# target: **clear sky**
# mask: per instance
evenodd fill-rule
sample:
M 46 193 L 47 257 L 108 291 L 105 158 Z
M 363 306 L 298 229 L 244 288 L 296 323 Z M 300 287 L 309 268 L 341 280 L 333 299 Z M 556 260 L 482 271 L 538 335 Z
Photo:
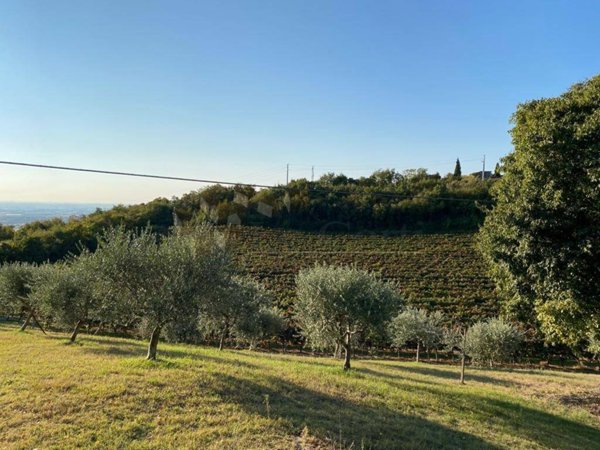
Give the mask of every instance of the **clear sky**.
M 425 168 L 443 173 L 452 171 L 456 156 L 462 160 L 463 172 L 479 170 L 483 153 L 491 166 L 511 149 L 508 119 L 518 103 L 529 99 L 559 95 L 572 84 L 600 73 L 600 4 L 596 1 L 327 1 L 321 0 L 225 1 L 51 1 L 3 0 L 0 4 L 0 159 L 257 183 L 285 182 L 285 163 L 290 163 L 290 177 L 310 177 L 312 164 L 317 176 L 329 170 L 359 177 L 379 168 Z M 0 200 L 130 203 L 177 195 L 200 186 L 187 183 L 130 179 L 98 175 L 84 175 L 0 166 Z

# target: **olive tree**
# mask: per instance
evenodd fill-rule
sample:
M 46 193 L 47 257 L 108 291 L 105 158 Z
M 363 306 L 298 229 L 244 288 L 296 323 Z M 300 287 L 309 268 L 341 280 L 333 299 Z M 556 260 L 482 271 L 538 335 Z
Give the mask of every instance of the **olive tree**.
M 227 335 L 239 341 L 252 342 L 270 330 L 271 318 L 267 317 L 269 313 L 268 309 L 272 303 L 272 297 L 264 287 L 252 279 L 247 277 L 234 276 L 223 286 L 215 290 L 213 298 L 202 306 L 199 318 L 199 329 L 206 334 L 216 334 L 219 338 L 219 350 L 222 350 Z
M 152 331 L 148 348 L 147 359 L 156 359 L 157 349 L 161 331 L 164 326 L 182 316 L 196 317 L 202 304 L 211 298 L 214 290 L 219 288 L 227 277 L 230 269 L 230 260 L 223 236 L 213 227 L 206 225 L 200 225 L 188 228 L 177 228 L 168 236 L 160 238 L 146 229 L 138 233 L 115 228 L 100 238 L 96 252 L 102 274 L 115 288 L 127 291 L 126 298 L 132 303 L 131 311 L 138 317 L 147 321 Z
M 600 75 L 573 86 L 561 96 L 532 101 L 519 105 L 512 119 L 514 126 L 511 131 L 514 151 L 503 160 L 503 176 L 491 188 L 496 204 L 487 215 L 479 236 L 479 246 L 484 253 L 501 296 L 506 313 L 539 327 L 549 342 L 564 343 L 577 351 L 585 341 L 589 331 L 600 329 L 600 227 L 600 138 Z
M 409 307 L 393 318 L 389 325 L 389 331 L 392 341 L 392 346 L 399 348 L 404 346 L 407 342 L 412 342 L 416 344 L 416 361 L 420 362 L 420 353 L 421 345 L 428 349 L 433 347 L 436 348 L 443 342 L 443 328 L 440 326 L 443 321 L 443 316 L 441 312 L 435 312 L 428 314 L 426 310 L 413 308 Z
M 11 314 L 21 315 L 22 313 L 26 313 L 26 318 L 20 329 L 21 331 L 25 330 L 33 319 L 45 334 L 45 332 L 37 316 L 39 309 L 39 305 L 34 297 L 30 296 L 36 273 L 40 270 L 38 266 L 27 263 L 16 262 L 4 264 L 0 268 L 0 304 L 1 308 Z
M 482 365 L 487 363 L 491 367 L 496 363 L 506 362 L 512 358 L 523 340 L 523 333 L 510 323 L 500 318 L 492 318 L 486 320 L 477 322 L 467 330 L 465 338 L 464 349 L 464 353 L 471 358 L 474 363 Z
M 82 326 L 89 323 L 92 319 L 96 319 L 103 316 L 102 307 L 107 298 L 106 289 L 100 289 L 101 281 L 92 263 L 93 255 L 86 251 L 77 257 L 72 257 L 66 262 L 45 265 L 39 272 L 32 290 L 31 295 L 44 311 L 47 316 L 52 318 L 53 322 L 66 327 L 71 327 L 70 341 L 74 343 Z
M 275 307 L 263 307 L 259 310 L 257 326 L 253 328 L 253 332 L 247 336 L 251 339 L 251 343 L 261 339 L 276 337 L 281 335 L 285 331 L 286 327 L 284 318 L 281 312 Z
M 349 369 L 352 352 L 352 341 L 360 334 L 367 334 L 384 326 L 399 306 L 400 299 L 393 285 L 383 282 L 370 273 L 353 267 L 339 267 L 319 265 L 312 268 L 301 270 L 296 278 L 297 287 L 294 319 L 300 328 L 302 334 L 314 348 L 332 349 L 339 345 L 344 351 L 344 370 Z
M 467 353 L 467 328 L 460 326 L 454 326 L 456 327 L 445 329 L 444 332 L 443 341 L 448 352 L 453 352 L 457 350 L 459 351 L 461 361 L 460 383 L 464 385 L 465 373 L 465 368 Z

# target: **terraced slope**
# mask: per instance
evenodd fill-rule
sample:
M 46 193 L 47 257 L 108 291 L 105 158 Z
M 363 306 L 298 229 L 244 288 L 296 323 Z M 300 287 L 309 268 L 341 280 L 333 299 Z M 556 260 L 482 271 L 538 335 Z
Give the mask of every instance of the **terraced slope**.
M 230 229 L 229 234 L 239 262 L 248 273 L 260 279 L 275 292 L 280 305 L 292 305 L 294 296 L 295 276 L 300 269 L 320 263 L 349 265 L 354 263 L 359 267 L 380 273 L 384 279 L 396 281 L 405 297 L 416 305 L 441 309 L 453 317 L 480 317 L 497 314 L 497 306 L 493 292 L 494 286 L 485 273 L 484 263 L 474 247 L 472 234 L 386 236 L 378 235 L 327 234 L 253 227 L 235 227 Z

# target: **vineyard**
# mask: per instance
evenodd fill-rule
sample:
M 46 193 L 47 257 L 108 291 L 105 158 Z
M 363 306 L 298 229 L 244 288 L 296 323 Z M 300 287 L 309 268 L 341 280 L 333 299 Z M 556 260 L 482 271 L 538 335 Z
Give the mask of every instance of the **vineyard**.
M 320 263 L 340 265 L 352 265 L 378 273 L 383 279 L 397 282 L 402 293 L 411 304 L 430 309 L 436 308 L 457 319 L 470 319 L 495 315 L 498 311 L 495 300 L 493 283 L 486 275 L 483 261 L 474 246 L 473 234 L 448 234 L 387 236 L 383 235 L 331 234 L 250 227 L 231 227 L 228 234 L 238 261 L 245 272 L 264 282 L 275 293 L 279 306 L 288 307 L 293 304 L 296 273 L 301 269 Z

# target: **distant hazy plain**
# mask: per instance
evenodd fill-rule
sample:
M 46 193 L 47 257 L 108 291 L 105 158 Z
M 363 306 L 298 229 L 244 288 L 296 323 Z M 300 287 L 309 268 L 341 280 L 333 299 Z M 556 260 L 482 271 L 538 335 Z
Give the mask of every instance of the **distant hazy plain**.
M 114 205 L 108 204 L 61 203 L 7 202 L 0 202 L 0 224 L 9 225 L 18 227 L 30 222 L 49 219 L 57 217 L 66 220 L 71 217 L 85 215 L 93 212 L 98 208 L 105 209 L 109 209 Z

